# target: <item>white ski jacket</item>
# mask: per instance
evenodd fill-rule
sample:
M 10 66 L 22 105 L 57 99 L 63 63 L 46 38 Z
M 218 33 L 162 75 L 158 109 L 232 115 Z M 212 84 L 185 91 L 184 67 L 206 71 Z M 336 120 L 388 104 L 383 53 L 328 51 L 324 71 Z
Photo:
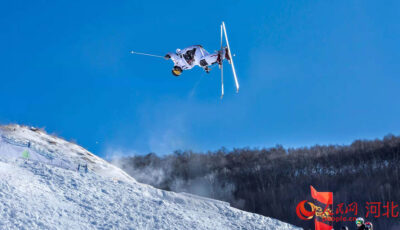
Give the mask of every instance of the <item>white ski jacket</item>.
M 166 54 L 169 55 L 175 66 L 178 66 L 182 68 L 182 70 L 186 70 L 191 69 L 196 65 L 202 67 L 200 64 L 200 61 L 206 58 L 209 54 L 202 46 L 198 45 L 194 45 L 181 50 L 178 49 L 176 53 L 170 53 Z

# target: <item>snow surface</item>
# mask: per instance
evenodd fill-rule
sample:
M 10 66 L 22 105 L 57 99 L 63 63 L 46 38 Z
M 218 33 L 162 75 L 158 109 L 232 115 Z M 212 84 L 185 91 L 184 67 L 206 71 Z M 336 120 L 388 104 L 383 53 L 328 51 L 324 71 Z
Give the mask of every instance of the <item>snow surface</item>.
M 177 193 L 160 190 L 137 182 L 123 171 L 77 145 L 47 134 L 40 130 L 18 125 L 0 126 L 0 229 L 264 229 L 279 230 L 300 229 L 289 224 L 263 216 L 246 212 L 230 207 L 228 203 L 183 193 Z M 78 164 L 88 164 L 88 173 L 77 169 Z M 24 158 L 26 151 L 28 151 L 29 159 Z

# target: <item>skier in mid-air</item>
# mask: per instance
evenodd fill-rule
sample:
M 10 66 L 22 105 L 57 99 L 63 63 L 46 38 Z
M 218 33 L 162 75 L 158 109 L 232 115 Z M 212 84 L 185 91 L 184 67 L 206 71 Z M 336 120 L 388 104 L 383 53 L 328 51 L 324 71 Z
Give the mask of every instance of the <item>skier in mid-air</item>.
M 224 92 L 224 84 L 223 63 L 224 59 L 228 61 L 232 69 L 233 76 L 235 83 L 237 94 L 239 91 L 239 84 L 229 43 L 227 35 L 226 27 L 223 21 L 221 25 L 221 45 L 219 50 L 213 53 L 209 53 L 200 45 L 196 45 L 188 47 L 182 50 L 178 49 L 174 52 L 167 53 L 165 56 L 162 56 L 153 54 L 131 51 L 132 55 L 133 54 L 156 57 L 159 58 L 163 58 L 167 60 L 173 60 L 174 66 L 172 70 L 172 74 L 177 77 L 181 75 L 184 70 L 188 70 L 192 69 L 196 65 L 204 69 L 208 73 L 211 71 L 210 66 L 211 66 L 217 63 L 221 71 L 221 99 L 223 98 Z M 223 45 L 225 40 L 225 46 Z
M 174 63 L 174 66 L 171 73 L 175 76 L 181 75 L 182 71 L 192 69 L 195 65 L 199 66 L 204 69 L 208 74 L 211 69 L 208 67 L 217 63 L 220 65 L 224 59 L 230 61 L 230 57 L 228 53 L 229 51 L 227 47 L 221 50 L 214 53 L 210 54 L 200 45 L 196 45 L 185 48 L 184 50 L 177 49 L 175 53 L 170 52 L 165 55 L 165 59 L 167 60 L 171 59 Z

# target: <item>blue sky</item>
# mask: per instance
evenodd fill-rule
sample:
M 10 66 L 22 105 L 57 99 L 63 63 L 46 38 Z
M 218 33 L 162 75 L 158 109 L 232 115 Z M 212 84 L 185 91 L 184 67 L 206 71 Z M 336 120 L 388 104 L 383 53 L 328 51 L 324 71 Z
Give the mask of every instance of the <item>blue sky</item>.
M 400 66 L 400 25 L 399 21 L 400 1 L 388 1 L 379 5 L 376 1 L 252 1 L 87 1 L 10 1 L 0 6 L 0 123 L 16 123 L 45 127 L 47 131 L 74 141 L 101 156 L 107 156 L 112 152 L 127 154 L 145 154 L 152 151 L 163 155 L 176 149 L 214 150 L 224 146 L 228 148 L 249 146 L 254 147 L 270 147 L 280 143 L 286 147 L 307 146 L 315 144 L 346 144 L 355 139 L 367 139 L 380 138 L 389 133 L 400 134 Z M 194 69 L 175 79 L 171 74 L 172 62 L 150 57 L 130 55 L 129 50 L 153 53 L 159 55 L 195 44 L 202 44 L 209 52 L 219 48 L 219 25 L 223 19 L 226 23 L 241 88 L 239 94 L 235 93 L 231 71 L 226 69 L 225 99 L 220 100 L 220 74 L 216 67 L 208 76 L 200 69 Z

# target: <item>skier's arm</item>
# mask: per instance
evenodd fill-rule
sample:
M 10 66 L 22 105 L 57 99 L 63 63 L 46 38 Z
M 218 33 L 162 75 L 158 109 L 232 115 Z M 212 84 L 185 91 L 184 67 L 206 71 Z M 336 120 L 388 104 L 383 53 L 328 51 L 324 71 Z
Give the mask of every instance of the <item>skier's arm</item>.
M 178 57 L 179 59 L 178 55 L 177 55 L 174 53 L 168 52 L 170 53 L 168 53 L 163 57 L 167 60 L 172 59 L 173 61 L 177 60 Z
M 180 56 L 175 53 L 168 53 L 163 57 L 167 60 L 171 59 L 173 61 L 175 66 L 179 66 L 180 67 L 184 70 L 190 69 L 193 68 L 193 65 L 189 65 L 185 60 L 184 58 Z
M 170 53 L 167 53 L 164 57 L 165 60 L 169 60 L 171 57 Z

